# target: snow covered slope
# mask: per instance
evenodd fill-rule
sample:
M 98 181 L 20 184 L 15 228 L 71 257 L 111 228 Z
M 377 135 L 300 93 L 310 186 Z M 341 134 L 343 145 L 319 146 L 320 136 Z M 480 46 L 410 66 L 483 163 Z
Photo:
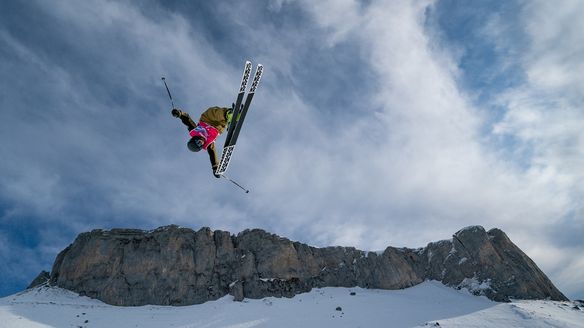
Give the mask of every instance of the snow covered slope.
M 263 327 L 504 327 L 584 327 L 584 309 L 575 308 L 575 303 L 543 301 L 519 301 L 512 303 L 498 303 L 447 287 L 438 282 L 426 282 L 406 290 L 369 290 L 357 288 L 323 288 L 291 298 L 270 298 L 233 303 L 231 295 L 219 300 L 198 305 L 179 307 L 157 306 L 127 307 L 116 307 L 58 288 L 41 287 L 0 299 L 0 327 L 85 327 L 207 327 L 240 328 Z

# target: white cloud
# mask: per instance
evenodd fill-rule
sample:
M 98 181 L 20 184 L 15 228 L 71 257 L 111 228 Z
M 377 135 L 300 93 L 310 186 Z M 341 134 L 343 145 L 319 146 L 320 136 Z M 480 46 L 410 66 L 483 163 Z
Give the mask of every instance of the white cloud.
M 292 208 L 303 210 L 301 225 L 309 224 L 315 235 L 324 234 L 331 240 L 354 240 L 355 232 L 349 227 L 360 227 L 366 221 L 370 230 L 359 234 L 365 247 L 378 248 L 383 246 L 366 237 L 377 234 L 385 235 L 385 240 L 398 235 L 397 243 L 414 246 L 437 236 L 447 236 L 456 227 L 477 223 L 487 227 L 498 226 L 514 235 L 524 249 L 552 273 L 559 268 L 535 248 L 543 244 L 554 253 L 569 251 L 552 244 L 545 232 L 553 224 L 561 224 L 563 217 L 575 211 L 581 213 L 578 201 L 582 195 L 582 143 L 584 131 L 581 107 L 581 49 L 581 21 L 572 18 L 581 17 L 582 6 L 571 2 L 548 16 L 549 4 L 529 5 L 523 12 L 531 40 L 527 55 L 520 59 L 528 77 L 528 83 L 506 93 L 502 101 L 508 112 L 494 130 L 494 134 L 511 134 L 520 140 L 515 146 L 521 156 L 508 158 L 493 150 L 480 133 L 484 119 L 456 84 L 457 66 L 447 52 L 436 48 L 431 37 L 424 29 L 425 8 L 432 3 L 425 1 L 414 2 L 406 1 L 374 2 L 360 15 L 353 17 L 348 25 L 344 16 L 335 14 L 347 5 L 321 1 L 318 6 L 303 4 L 335 43 L 356 42 L 369 56 L 370 64 L 378 74 L 379 81 L 377 97 L 363 106 L 382 109 L 377 113 L 369 113 L 340 133 L 344 148 L 359 151 L 358 157 L 348 153 L 336 153 L 333 146 L 311 152 L 305 144 L 303 151 L 311 154 L 312 164 L 295 171 L 291 166 L 286 169 L 287 174 L 308 177 L 312 191 L 286 184 L 289 189 L 307 194 L 293 196 Z M 370 132 L 377 136 L 370 142 L 359 144 L 351 137 Z M 524 167 L 526 148 L 535 152 Z M 519 53 L 518 49 L 505 49 L 511 54 Z M 321 176 L 334 176 L 333 182 Z M 312 202 L 318 206 L 301 207 Z M 271 194 L 278 195 L 279 190 L 271 190 Z M 539 25 L 546 30 L 540 34 Z M 568 40 L 561 38 L 567 32 Z
M 570 292 L 573 296 L 571 297 L 579 297 L 581 300 L 581 296 L 584 291 L 584 287 L 582 283 L 582 278 L 578 273 L 583 272 L 584 268 L 584 257 L 571 257 L 565 261 L 564 266 L 561 266 L 562 270 L 558 270 L 557 280 L 558 287 L 561 290 Z M 574 250 L 573 254 L 574 253 L 581 253 L 581 250 Z
M 393 2 L 373 2 L 354 24 L 359 30 L 352 31 L 345 42 L 356 42 L 369 56 L 370 64 L 378 75 L 378 91 L 373 100 L 364 100 L 364 106 L 382 109 L 362 116 L 360 120 L 338 132 L 344 146 L 341 151 L 330 144 L 319 149 L 303 143 L 303 152 L 310 154 L 311 161 L 294 176 L 305 176 L 315 190 L 291 197 L 297 201 L 292 208 L 299 208 L 317 197 L 319 206 L 304 207 L 306 220 L 316 217 L 325 218 L 320 223 L 326 225 L 326 220 L 359 223 L 365 218 L 375 230 L 382 226 L 388 237 L 397 233 L 405 236 L 401 243 L 421 245 L 428 235 L 411 232 L 421 225 L 446 237 L 461 225 L 475 224 L 514 226 L 513 220 L 525 216 L 525 207 L 531 207 L 532 222 L 541 222 L 558 213 L 561 201 L 554 207 L 538 205 L 529 198 L 544 199 L 550 195 L 544 187 L 533 183 L 519 172 L 512 173 L 514 166 L 501 160 L 482 146 L 479 131 L 483 119 L 457 87 L 454 77 L 456 73 L 455 63 L 440 50 L 435 50 L 432 41 L 424 31 L 425 9 L 430 2 Z M 330 18 L 338 10 L 323 10 L 322 6 L 335 6 L 334 2 L 323 2 L 317 7 L 308 4 L 306 8 L 332 37 L 346 34 L 342 19 Z M 300 190 L 286 183 L 284 188 Z M 375 134 L 375 138 L 367 139 L 369 133 Z M 272 190 L 270 194 L 278 195 L 280 191 Z M 335 23 L 342 25 L 337 32 Z M 334 177 L 332 182 L 323 177 Z M 327 195 L 325 200 L 317 195 Z
M 584 77 L 581 73 L 584 69 L 584 47 L 582 33 L 584 29 L 584 22 L 581 18 L 584 13 L 584 7 L 580 1 L 565 0 L 554 3 L 543 1 L 533 1 L 526 4 L 522 22 L 531 41 L 529 52 L 524 55 L 526 71 L 530 85 L 534 87 L 538 87 L 547 91 L 558 92 L 562 98 L 568 97 L 572 100 L 579 100 L 581 106 L 582 100 L 581 96 L 584 89 Z
M 241 69 L 229 64 L 223 55 L 182 16 L 161 11 L 155 20 L 130 4 L 110 2 L 39 3 L 56 21 L 70 23 L 69 41 L 81 36 L 79 47 L 96 53 L 94 58 L 126 85 L 132 98 L 127 107 L 94 95 L 99 86 L 29 50 L 25 44 L 12 43 L 23 59 L 33 53 L 34 61 L 58 85 L 49 89 L 66 100 L 56 102 L 54 110 L 67 111 L 42 126 L 55 147 L 34 159 L 4 144 L 4 151 L 14 156 L 10 166 L 1 165 L 6 177 L 20 177 L 0 189 L 23 204 L 41 202 L 46 210 L 53 204 L 65 204 L 47 214 L 47 220 L 54 220 L 68 208 L 78 217 L 76 232 L 102 225 L 156 225 L 174 223 L 190 226 L 206 225 L 235 232 L 256 226 L 315 245 L 347 244 L 366 249 L 382 249 L 389 245 L 418 247 L 432 240 L 447 238 L 461 227 L 473 224 L 502 228 L 531 256 L 555 273 L 560 264 L 551 260 L 558 248 L 542 253 L 535 248 L 546 244 L 546 228 L 577 208 L 576 200 L 583 194 L 581 167 L 583 134 L 580 95 L 583 78 L 568 68 L 581 66 L 580 57 L 559 56 L 557 52 L 581 52 L 582 42 L 568 22 L 573 15 L 568 9 L 544 16 L 545 4 L 527 6 L 523 15 L 537 18 L 527 27 L 533 48 L 521 62 L 530 80 L 519 88 L 507 92 L 501 103 L 509 110 L 493 133 L 518 138 L 517 149 L 534 149 L 525 167 L 523 158 L 506 158 L 486 143 L 480 131 L 485 119 L 455 82 L 459 73 L 455 56 L 438 46 L 435 34 L 425 29 L 425 14 L 432 1 L 373 1 L 367 7 L 356 1 L 274 1 L 269 9 L 282 15 L 288 5 L 300 5 L 312 18 L 311 32 L 275 30 L 261 22 L 249 27 L 239 10 L 228 11 L 223 18 L 240 26 L 238 35 L 258 47 L 257 57 L 266 65 L 266 71 L 229 172 L 253 190 L 246 196 L 225 181 L 213 180 L 205 154 L 195 156 L 186 152 L 183 127 L 162 109 L 168 105 L 159 78 L 163 73 L 169 78 L 175 99 L 195 116 L 196 110 L 219 103 L 234 92 Z M 303 66 L 298 54 L 314 39 L 322 41 L 322 51 L 332 51 L 344 45 L 359 49 L 364 70 L 373 70 L 372 87 L 363 98 L 358 109 L 349 108 L 324 121 L 320 109 L 297 92 L 295 70 Z M 25 133 L 27 125 L 14 116 L 10 116 L 21 149 L 35 145 Z M 76 192 L 86 190 L 100 194 L 97 206 L 89 200 L 75 208 Z M 84 221 L 82 207 L 101 213 L 108 223 Z M 555 43 L 566 30 L 572 42 Z M 340 75 L 350 80 L 352 73 L 339 66 Z M 537 29 L 537 20 L 544 20 L 545 34 Z M 39 192 L 50 195 L 32 200 L 27 198 Z M 141 108 L 137 103 L 151 103 L 151 108 Z M 560 271 L 556 277 L 566 277 L 568 271 Z M 324 93 L 328 90 L 315 88 L 314 93 Z M 83 165 L 65 165 L 73 160 Z M 557 28 L 553 19 L 564 22 Z
M 584 194 L 584 78 L 581 73 L 584 68 L 584 38 L 581 32 L 584 28 L 584 23 L 581 18 L 584 14 L 584 5 L 577 1 L 559 1 L 552 3 L 544 1 L 530 1 L 523 6 L 518 27 L 526 32 L 527 47 L 514 51 L 518 56 L 510 60 L 523 69 L 525 76 L 524 83 L 505 92 L 498 101 L 498 105 L 504 106 L 506 112 L 502 120 L 494 126 L 494 134 L 513 139 L 516 144 L 516 159 L 526 164 L 526 179 L 548 190 L 550 196 L 533 200 L 562 209 L 555 215 L 548 213 L 542 218 L 548 222 L 548 227 L 537 231 L 538 237 L 533 237 L 524 244 L 526 251 L 546 269 L 553 271 L 559 285 L 569 290 L 583 290 L 581 270 L 578 270 L 581 249 L 561 247 L 566 243 L 577 243 L 581 248 L 582 242 L 553 240 L 557 238 L 573 238 L 568 231 L 564 231 L 564 236 L 550 236 L 550 229 L 569 229 L 575 224 L 584 226 L 582 198 Z M 513 47 L 512 40 L 494 32 L 495 40 L 504 51 Z M 561 257 L 562 263 L 557 263 Z
M 339 1 L 300 1 L 305 9 L 314 14 L 315 23 L 327 32 L 327 42 L 328 46 L 333 46 L 344 39 L 350 34 L 361 28 L 364 23 L 359 1 L 350 0 L 341 0 Z

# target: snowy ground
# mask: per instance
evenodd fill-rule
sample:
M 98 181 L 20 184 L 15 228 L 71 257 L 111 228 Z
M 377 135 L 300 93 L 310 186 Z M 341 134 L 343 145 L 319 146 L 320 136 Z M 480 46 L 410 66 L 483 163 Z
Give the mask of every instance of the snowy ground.
M 478 297 L 446 287 L 437 282 L 427 282 L 408 289 L 395 291 L 377 290 L 366 290 L 358 288 L 332 288 L 316 289 L 309 293 L 298 295 L 291 299 L 268 298 L 261 300 L 246 300 L 242 302 L 233 302 L 230 295 L 219 300 L 199 305 L 180 307 L 147 306 L 137 307 L 116 307 L 57 288 L 39 288 L 0 299 L 0 327 L 84 327 L 193 327 L 249 328 L 254 327 L 471 327 L 584 327 L 584 308 L 575 308 L 575 303 L 543 301 L 519 301 L 509 304 L 492 302 L 483 297 Z

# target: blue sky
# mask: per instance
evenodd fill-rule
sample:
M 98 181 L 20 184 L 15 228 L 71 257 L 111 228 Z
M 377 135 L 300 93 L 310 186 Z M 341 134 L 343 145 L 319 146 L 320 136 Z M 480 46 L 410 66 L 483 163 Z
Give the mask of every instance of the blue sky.
M 169 224 L 227 230 L 236 233 L 247 228 L 262 228 L 315 246 L 348 245 L 371 251 L 391 246 L 420 247 L 431 241 L 449 238 L 457 229 L 474 224 L 503 229 L 550 277 L 569 298 L 584 298 L 584 209 L 584 109 L 584 43 L 582 39 L 584 4 L 578 1 L 482 1 L 467 7 L 463 1 L 350 1 L 267 0 L 263 1 L 216 1 L 212 3 L 181 1 L 16 1 L 0 3 L 0 262 L 0 297 L 21 290 L 42 270 L 49 270 L 57 253 L 71 243 L 77 234 L 91 229 L 121 227 L 148 229 Z M 176 104 L 196 117 L 207 107 L 232 103 L 245 59 L 264 64 L 266 70 L 230 167 L 230 175 L 253 191 L 248 195 L 211 175 L 207 155 L 188 153 L 186 129 L 170 115 L 170 105 L 160 77 L 166 76 Z

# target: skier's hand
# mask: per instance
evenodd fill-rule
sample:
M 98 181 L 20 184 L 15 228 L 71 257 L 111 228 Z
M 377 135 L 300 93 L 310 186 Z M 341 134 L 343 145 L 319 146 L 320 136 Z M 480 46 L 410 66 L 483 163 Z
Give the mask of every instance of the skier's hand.
M 172 116 L 174 117 L 178 117 L 180 116 L 180 112 L 177 108 L 173 108 L 171 112 Z
M 220 178 L 221 176 L 217 174 L 214 173 L 215 178 Z

